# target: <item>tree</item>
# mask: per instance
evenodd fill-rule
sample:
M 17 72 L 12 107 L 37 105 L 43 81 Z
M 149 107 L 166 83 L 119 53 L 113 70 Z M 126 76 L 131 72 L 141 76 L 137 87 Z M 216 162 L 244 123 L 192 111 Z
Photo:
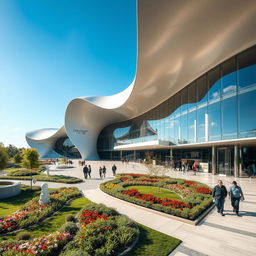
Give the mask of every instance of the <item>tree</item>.
M 19 164 L 17 163 L 21 163 L 22 159 L 22 156 L 20 152 L 18 153 L 14 156 L 14 159 L 15 163 Z
M 5 148 L 1 146 L 0 147 L 0 170 L 4 169 L 6 167 L 8 159 L 8 154 L 6 152 Z
M 22 166 L 28 169 L 30 169 L 35 168 L 39 166 L 39 155 L 36 149 L 32 148 L 30 148 L 22 151 L 22 160 L 21 162 Z
M 11 144 L 10 143 L 8 147 L 6 147 L 6 151 L 9 157 L 9 158 L 13 158 L 14 156 L 20 152 L 18 148 L 15 146 Z

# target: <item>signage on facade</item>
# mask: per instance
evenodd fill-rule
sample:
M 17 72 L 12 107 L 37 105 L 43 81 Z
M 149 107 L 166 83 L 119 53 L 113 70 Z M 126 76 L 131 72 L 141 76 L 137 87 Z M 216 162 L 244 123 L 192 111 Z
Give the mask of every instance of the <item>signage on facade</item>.
M 201 162 L 199 163 L 200 167 L 200 171 L 203 172 L 208 173 L 209 171 L 209 164 L 207 163 Z
M 88 131 L 89 130 L 79 129 L 73 129 L 73 132 L 77 134 L 78 135 L 85 135 Z

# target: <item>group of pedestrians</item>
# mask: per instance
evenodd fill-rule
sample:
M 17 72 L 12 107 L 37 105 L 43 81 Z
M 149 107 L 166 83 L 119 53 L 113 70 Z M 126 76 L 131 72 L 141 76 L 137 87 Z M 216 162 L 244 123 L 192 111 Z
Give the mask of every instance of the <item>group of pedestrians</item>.
M 102 168 L 101 165 L 99 169 L 99 173 L 100 179 L 107 177 L 106 176 L 106 168 L 104 164 Z
M 83 169 L 84 177 L 86 179 L 90 178 L 91 180 L 91 172 L 92 170 L 90 165 L 85 165 Z M 100 165 L 99 172 L 100 179 L 104 179 L 106 178 L 106 174 L 107 170 L 105 165 L 104 164 L 102 168 Z M 117 168 L 115 164 L 112 167 L 112 171 L 114 177 L 116 174 L 116 172 Z
M 223 184 L 222 180 L 218 180 L 218 184 L 214 187 L 212 194 L 213 199 L 217 209 L 217 212 L 221 214 L 221 216 L 225 216 L 224 212 L 224 208 L 225 198 L 226 198 L 228 194 L 231 200 L 231 204 L 233 208 L 233 213 L 234 211 L 238 217 L 239 215 L 239 206 L 240 200 L 245 200 L 241 187 L 237 185 L 237 182 L 235 181 L 232 182 L 232 186 L 230 187 L 229 192 L 228 192 L 226 188 Z
M 91 166 L 89 165 L 87 166 L 86 164 L 83 169 L 83 171 L 85 179 L 90 178 L 91 180 Z

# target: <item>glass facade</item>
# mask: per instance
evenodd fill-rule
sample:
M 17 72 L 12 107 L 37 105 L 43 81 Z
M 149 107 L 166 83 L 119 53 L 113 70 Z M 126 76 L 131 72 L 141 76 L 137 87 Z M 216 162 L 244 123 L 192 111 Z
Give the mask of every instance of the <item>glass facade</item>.
M 73 144 L 68 137 L 62 137 L 58 139 L 57 139 L 54 145 L 53 150 L 59 154 L 65 157 L 72 158 L 81 158 L 81 156 L 78 150 Z
M 183 89 L 155 108 L 140 116 L 124 122 L 113 124 L 103 129 L 98 139 L 98 153 L 101 158 L 110 158 L 114 151 L 114 146 L 123 145 L 146 141 L 161 140 L 169 143 L 170 146 L 198 143 L 211 142 L 223 140 L 231 140 L 241 138 L 256 137 L 256 106 L 255 102 L 256 96 L 256 48 L 255 46 L 225 61 L 194 81 Z M 223 150 L 221 150 L 218 157 L 224 162 L 234 153 Z

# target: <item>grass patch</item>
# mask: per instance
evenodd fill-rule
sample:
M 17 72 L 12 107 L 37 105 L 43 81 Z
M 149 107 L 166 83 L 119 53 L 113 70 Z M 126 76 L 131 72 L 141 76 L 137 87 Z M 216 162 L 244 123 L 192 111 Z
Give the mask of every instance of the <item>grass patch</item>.
M 0 215 L 3 216 L 8 215 L 18 210 L 26 203 L 36 196 L 40 195 L 40 191 L 36 191 L 24 190 L 22 189 L 20 194 L 16 196 L 10 198 L 2 199 L 0 201 Z
M 136 245 L 127 255 L 128 256 L 143 256 L 147 255 L 156 256 L 165 256 L 169 254 L 180 244 L 181 240 L 178 239 L 167 235 L 147 227 L 138 223 L 137 224 L 139 228 L 140 232 L 140 234 L 139 239 Z
M 26 229 L 31 235 L 33 237 L 37 237 L 42 236 L 45 234 L 51 233 L 59 230 L 60 227 L 64 224 L 66 220 L 66 216 L 72 214 L 74 215 L 78 213 L 83 207 L 91 202 L 90 200 L 84 197 L 80 197 L 75 199 L 71 201 L 65 206 L 55 215 L 39 224 L 33 227 Z M 19 232 L 15 232 L 17 233 L 9 234 L 11 235 L 0 236 L 0 241 L 3 240 L 14 239 Z
M 178 200 L 182 200 L 182 199 L 178 194 L 174 193 L 167 189 L 157 187 L 149 186 L 144 186 L 140 185 L 136 186 L 135 185 L 133 186 L 128 186 L 124 188 L 127 189 L 137 189 L 140 193 L 145 194 L 153 194 L 154 196 L 159 197 L 162 199 L 166 198 Z

